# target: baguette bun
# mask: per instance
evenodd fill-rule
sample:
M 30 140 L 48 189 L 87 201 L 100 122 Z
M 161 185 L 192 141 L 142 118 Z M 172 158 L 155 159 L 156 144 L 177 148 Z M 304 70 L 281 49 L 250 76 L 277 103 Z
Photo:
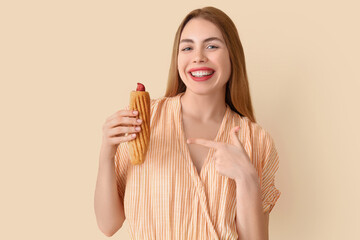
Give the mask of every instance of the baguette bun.
M 132 91 L 130 95 L 130 99 L 129 110 L 136 110 L 139 112 L 138 117 L 142 119 L 141 130 L 137 134 L 136 138 L 128 142 L 128 146 L 129 150 L 130 160 L 133 165 L 137 165 L 142 164 L 145 160 L 149 144 L 150 138 L 150 97 L 148 92 L 144 91 Z

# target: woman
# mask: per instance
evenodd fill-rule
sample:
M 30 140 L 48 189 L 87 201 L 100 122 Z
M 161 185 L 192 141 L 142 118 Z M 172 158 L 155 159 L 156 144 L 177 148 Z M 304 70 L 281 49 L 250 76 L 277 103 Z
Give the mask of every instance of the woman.
M 132 139 L 140 125 L 135 114 L 128 110 L 121 110 L 108 118 L 103 127 L 103 143 L 101 148 L 99 170 L 95 196 L 95 211 L 99 227 L 107 236 L 111 236 L 122 226 L 125 216 L 128 221 L 132 238 L 137 239 L 268 239 L 268 228 L 269 214 L 281 194 L 274 184 L 275 173 L 278 168 L 278 157 L 274 142 L 269 133 L 256 123 L 253 113 L 247 79 L 244 54 L 235 25 L 227 15 L 218 9 L 210 6 L 190 12 L 179 26 L 175 38 L 167 88 L 165 96 L 151 101 L 151 139 L 145 162 L 139 166 L 130 165 L 126 142 Z

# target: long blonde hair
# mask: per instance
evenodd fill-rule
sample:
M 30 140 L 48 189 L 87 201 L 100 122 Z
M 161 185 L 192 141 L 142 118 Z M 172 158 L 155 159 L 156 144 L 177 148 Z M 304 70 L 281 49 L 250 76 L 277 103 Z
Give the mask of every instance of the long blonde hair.
M 226 85 L 225 101 L 233 111 L 239 114 L 239 115 L 248 117 L 252 122 L 256 122 L 253 111 L 247 75 L 246 71 L 245 58 L 242 45 L 235 25 L 229 17 L 222 11 L 214 7 L 205 7 L 200 9 L 196 9 L 190 12 L 183 20 L 177 30 L 174 41 L 171 62 L 169 71 L 167 87 L 165 97 L 172 97 L 186 90 L 186 86 L 181 79 L 178 72 L 178 61 L 177 63 L 179 47 L 179 43 L 182 31 L 187 23 L 193 18 L 202 18 L 211 22 L 217 26 L 222 33 L 224 39 L 229 53 L 232 71 L 229 80 Z

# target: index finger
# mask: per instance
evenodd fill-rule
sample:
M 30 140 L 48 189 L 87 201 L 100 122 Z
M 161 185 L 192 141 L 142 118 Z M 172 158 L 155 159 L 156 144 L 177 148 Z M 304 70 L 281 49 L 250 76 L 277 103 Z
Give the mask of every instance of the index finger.
M 188 140 L 187 138 L 187 143 L 190 144 L 198 144 L 206 147 L 213 148 L 217 148 L 219 145 L 219 143 L 209 140 L 198 138 L 189 138 Z
M 121 117 L 134 117 L 138 115 L 138 111 L 137 110 L 133 110 L 124 109 L 120 110 L 116 112 L 112 115 L 110 117 L 109 116 L 107 120 L 110 120 Z M 134 112 L 136 111 L 137 113 L 135 114 Z

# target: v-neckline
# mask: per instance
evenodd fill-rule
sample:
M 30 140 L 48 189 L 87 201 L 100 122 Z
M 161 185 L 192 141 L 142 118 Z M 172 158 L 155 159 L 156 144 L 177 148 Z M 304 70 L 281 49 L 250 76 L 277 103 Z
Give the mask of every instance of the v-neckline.
M 179 121 L 180 141 L 181 139 L 184 150 L 185 156 L 190 162 L 191 169 L 193 173 L 201 179 L 202 179 L 203 172 L 204 172 L 207 167 L 209 160 L 212 155 L 214 151 L 214 149 L 213 148 L 209 148 L 206 157 L 200 170 L 200 172 L 198 172 L 194 163 L 192 159 L 191 158 L 190 151 L 188 145 L 186 141 L 187 140 L 185 134 L 182 115 L 181 96 L 185 93 L 183 92 L 178 94 L 177 99 L 178 108 L 177 110 Z M 229 107 L 226 103 L 226 110 L 219 128 L 217 132 L 216 137 L 212 141 L 218 142 L 223 132 L 228 118 L 229 112 Z

